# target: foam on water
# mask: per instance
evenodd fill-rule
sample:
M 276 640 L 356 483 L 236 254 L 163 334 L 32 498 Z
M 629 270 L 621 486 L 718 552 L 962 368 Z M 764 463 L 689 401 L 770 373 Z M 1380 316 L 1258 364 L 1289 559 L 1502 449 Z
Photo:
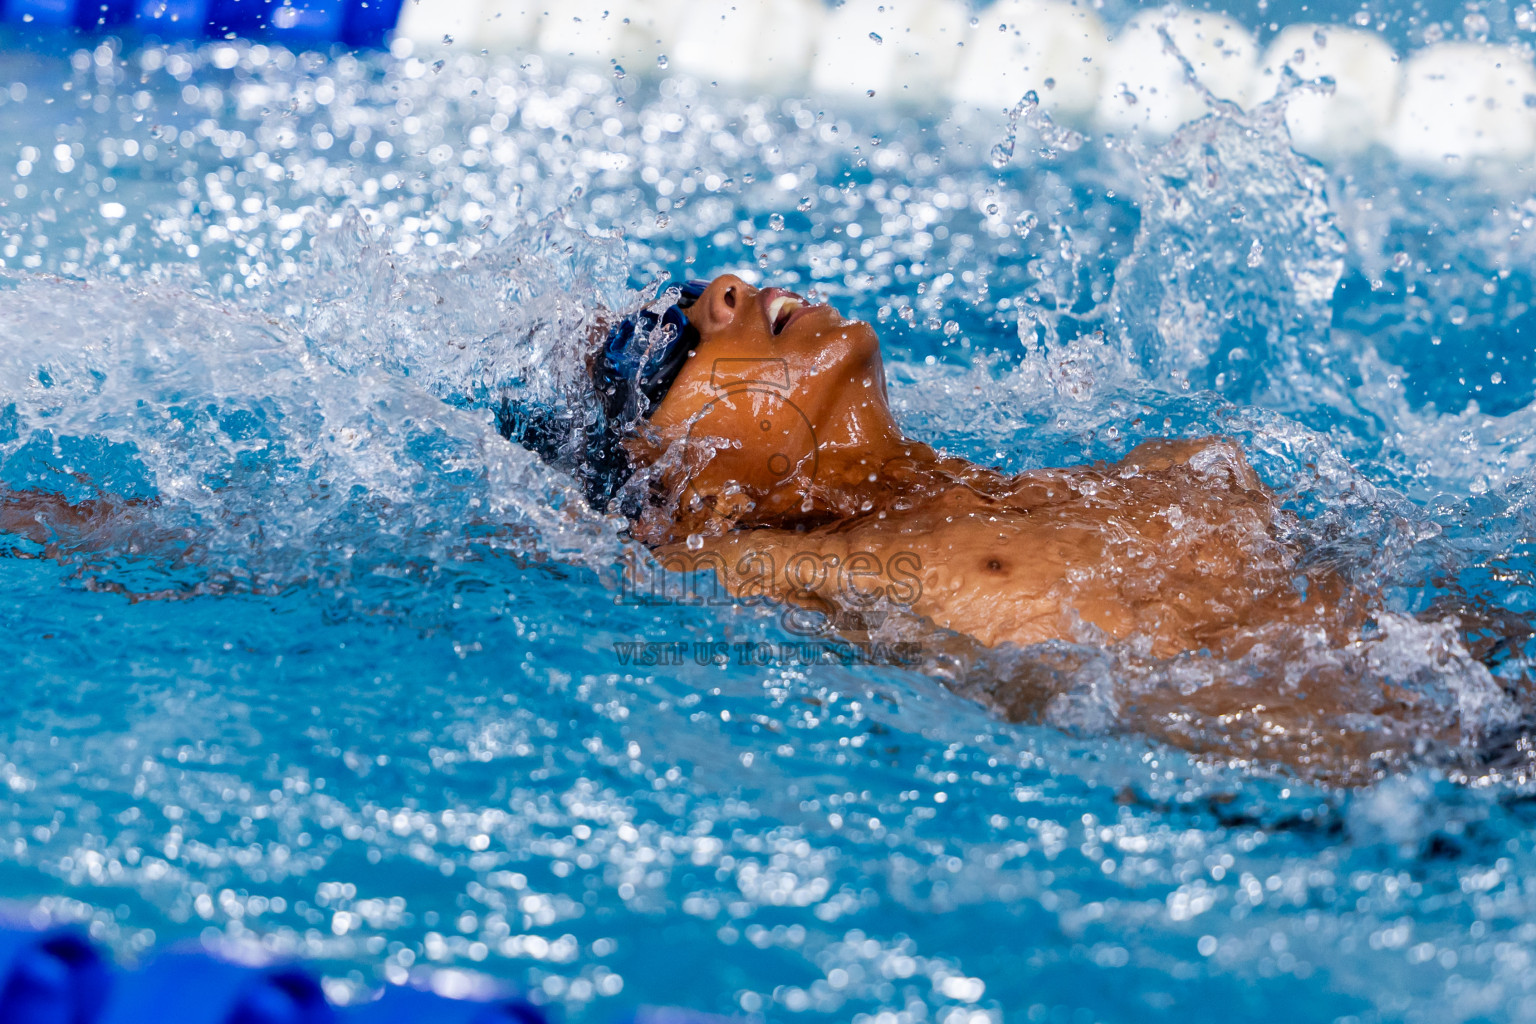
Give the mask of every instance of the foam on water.
M 248 576 L 258 586 L 283 586 L 317 571 L 333 573 L 370 548 L 435 563 L 479 543 L 517 546 L 531 535 L 543 550 L 594 564 L 617 551 L 611 528 L 586 510 L 578 494 L 526 452 L 507 445 L 484 418 L 449 403 L 498 383 L 497 373 L 529 375 L 529 357 L 550 356 L 518 333 L 516 357 L 497 359 L 497 338 L 475 338 L 472 358 L 466 344 L 430 343 L 412 315 L 434 318 L 446 286 L 424 295 L 392 293 L 388 279 L 367 282 L 379 295 L 348 294 L 345 281 L 387 272 L 389 260 L 370 261 L 364 247 L 338 245 L 321 257 L 340 255 L 351 269 L 330 282 L 339 287 L 323 301 L 309 302 L 302 286 L 292 289 L 296 321 L 248 311 L 174 285 L 13 277 L 0 323 L 7 341 L 0 378 L 7 396 L 6 484 L 16 490 L 55 490 L 85 498 L 98 491 L 154 500 L 152 509 L 125 509 L 124 518 L 148 515 L 162 534 L 185 530 L 199 553 L 196 566 L 222 577 Z M 510 302 L 524 319 L 540 307 L 553 332 L 561 329 L 561 304 L 530 291 Z M 110 553 L 114 545 L 108 532 L 81 542 Z M 370 340 L 393 328 L 388 353 L 368 348 Z M 329 348 L 344 331 L 347 345 Z
M 679 74 L 655 80 L 456 52 L 365 60 L 223 44 L 6 59 L 6 205 L 0 208 L 0 475 L 8 485 L 129 499 L 105 525 L 61 535 L 57 561 L 6 558 L 6 655 L 27 677 L 0 701 L 3 891 L 90 925 L 125 953 L 177 936 L 321 958 L 340 997 L 431 969 L 525 978 L 581 1021 L 639 1001 L 819 1020 L 1230 1020 L 1286 1002 L 1308 1017 L 1449 1020 L 1533 1017 L 1528 969 L 1536 950 L 1520 735 L 1524 660 L 1474 656 L 1473 610 L 1530 611 L 1533 389 L 1519 340 L 1529 288 L 1528 197 L 1370 161 L 1325 171 L 1288 147 L 1282 107 L 1216 107 L 1163 144 L 1082 138 L 1020 107 L 1011 160 L 995 124 L 736 95 Z M 1229 434 L 1294 511 L 1299 550 L 1386 597 L 1372 634 L 1343 650 L 1301 633 L 1235 663 L 1194 655 L 1164 663 L 1084 638 L 1027 653 L 936 647 L 926 667 L 695 661 L 695 644 L 795 641 L 770 608 L 650 606 L 629 600 L 618 564 L 643 556 L 558 473 L 497 436 L 491 409 L 503 394 L 577 402 L 578 354 L 599 314 L 655 300 L 658 280 L 727 270 L 815 291 L 881 328 L 902 423 L 962 455 L 1019 469 L 1116 457 L 1145 437 Z M 1350 732 L 1398 743 L 1383 783 L 1355 792 L 1314 785 L 1262 730 L 1169 713 L 1205 687 L 1241 685 L 1277 665 L 1348 680 Z M 1049 696 L 1035 726 L 1005 723 L 1011 674 L 1027 671 Z M 644 639 L 683 642 L 680 665 L 635 665 L 620 652 Z M 1383 680 L 1418 704 L 1418 719 L 1361 711 Z M 1306 752 L 1328 744 L 1332 718 L 1295 740 Z M 1421 613 L 1436 601 L 1461 612 L 1467 629 Z

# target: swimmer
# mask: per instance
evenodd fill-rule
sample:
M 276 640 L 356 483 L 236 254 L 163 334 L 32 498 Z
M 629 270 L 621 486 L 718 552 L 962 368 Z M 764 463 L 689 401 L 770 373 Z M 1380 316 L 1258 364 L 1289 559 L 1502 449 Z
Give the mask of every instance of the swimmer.
M 1142 641 L 1155 658 L 1203 649 L 1230 657 L 1252 643 L 1247 627 L 1277 621 L 1336 631 L 1351 622 L 1346 590 L 1326 572 L 1297 585 L 1301 554 L 1281 539 L 1290 520 L 1231 439 L 1145 441 L 1117 463 L 1011 474 L 945 455 L 902 432 L 890 409 L 878 337 L 871 326 L 781 288 L 758 289 L 730 274 L 692 286 L 660 334 L 655 370 L 614 373 L 611 354 L 597 372 L 607 404 L 633 402 L 640 417 L 598 471 L 590 454 L 579 472 L 596 504 L 605 505 L 623 488 L 632 532 L 666 563 L 715 566 L 734 593 L 762 586 L 783 600 L 831 610 L 896 591 L 913 613 L 990 646 L 1059 640 Z M 548 451 L 547 438 L 530 445 Z
M 1010 474 L 943 454 L 903 432 L 890 409 L 878 337 L 871 326 L 781 288 L 758 289 L 730 274 L 685 285 L 667 310 L 598 324 L 588 366 L 593 406 L 567 419 L 505 401 L 496 414 L 500 432 L 572 474 L 596 509 L 622 512 L 632 536 L 680 579 L 713 578 L 735 600 L 778 602 L 854 642 L 918 640 L 917 667 L 1015 720 L 1074 725 L 1069 699 L 1093 656 L 1110 656 L 1112 723 L 1199 753 L 1291 766 L 1318 780 L 1365 782 L 1428 752 L 1469 751 L 1471 761 L 1527 765 L 1526 696 L 1489 673 L 1477 634 L 1500 660 L 1518 658 L 1531 626 L 1511 613 L 1464 604 L 1395 620 L 1374 594 L 1354 586 L 1301 542 L 1304 525 L 1259 478 L 1234 440 L 1217 437 L 1143 442 L 1117 462 Z M 0 532 L 41 544 L 44 558 L 85 550 L 176 551 L 196 562 L 197 537 L 157 528 L 144 512 L 155 500 L 0 490 Z M 1391 681 L 1390 654 L 1377 654 L 1388 619 L 1440 659 L 1428 682 Z M 89 578 L 132 599 L 169 599 L 222 591 L 218 580 L 146 594 Z
M 1037 662 L 991 656 L 1051 642 L 1117 648 L 1146 664 L 1194 656 L 1207 674 L 1199 686 L 1149 686 L 1123 711 L 1145 730 L 1187 748 L 1285 762 L 1336 778 L 1361 779 L 1433 739 L 1453 747 L 1470 740 L 1457 710 L 1368 675 L 1369 646 L 1362 633 L 1381 609 L 1293 539 L 1300 522 L 1259 478 L 1234 440 L 1219 437 L 1145 441 L 1117 462 L 1012 474 L 945 455 L 902 431 L 890 409 L 878 338 L 872 326 L 781 288 L 757 288 L 731 274 L 691 283 L 642 346 L 633 323 L 620 324 L 592 365 L 604 424 L 560 445 L 561 431 L 503 410 L 503 432 L 573 470 L 597 507 L 618 506 L 665 569 L 712 571 L 733 599 L 767 599 L 814 610 L 856 640 L 893 608 L 935 628 L 924 635 L 948 660 L 979 666 L 972 679 L 948 678 L 1016 719 L 1041 719 L 1056 694 Z M 1494 703 L 1509 700 L 1481 666 L 1474 666 Z M 1376 716 L 1368 731 L 1351 727 L 1365 715 Z

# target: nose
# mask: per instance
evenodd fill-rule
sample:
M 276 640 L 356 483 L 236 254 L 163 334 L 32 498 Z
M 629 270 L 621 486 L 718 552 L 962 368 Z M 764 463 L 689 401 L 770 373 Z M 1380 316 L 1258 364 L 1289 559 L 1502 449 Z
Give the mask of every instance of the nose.
M 688 312 L 689 318 L 698 322 L 701 329 L 714 330 L 729 326 L 749 309 L 758 291 L 733 274 L 723 274 L 712 280 L 699 299 Z

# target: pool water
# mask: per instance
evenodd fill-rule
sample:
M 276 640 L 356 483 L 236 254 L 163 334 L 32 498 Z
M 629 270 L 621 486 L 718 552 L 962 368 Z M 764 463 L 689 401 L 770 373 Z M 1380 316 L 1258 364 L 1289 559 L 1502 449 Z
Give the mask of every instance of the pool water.
M 1523 173 L 1437 179 L 1377 155 L 1323 168 L 1291 151 L 1277 110 L 1217 110 L 1167 141 L 1081 136 L 1023 111 L 1011 153 L 1001 118 L 880 105 L 739 95 L 681 75 L 632 75 L 468 52 L 329 57 L 234 43 L 198 48 L 104 46 L 0 52 L 0 479 L 10 488 L 122 500 L 103 523 L 60 526 L 53 550 L 6 538 L 0 703 L 0 895 L 56 919 L 83 921 L 126 960 L 177 941 L 313 960 L 340 1002 L 413 977 L 457 994 L 512 980 L 585 1022 L 644 1003 L 801 1021 L 1224 1021 L 1262 1019 L 1451 1021 L 1536 1019 L 1536 868 L 1517 694 L 1531 671 L 1521 655 L 1479 661 L 1456 630 L 1414 618 L 1439 599 L 1531 612 L 1533 436 L 1531 183 Z M 986 682 L 887 665 L 693 658 L 700 645 L 796 641 L 772 609 L 659 605 L 631 599 L 622 566 L 645 557 L 560 474 L 498 436 L 489 409 L 503 392 L 555 402 L 574 378 L 574 344 L 599 309 L 636 309 L 660 278 L 728 271 L 813 292 L 881 328 L 897 413 L 908 429 L 964 456 L 1018 470 L 1116 457 L 1149 436 L 1229 434 L 1296 512 L 1308 548 L 1387 601 L 1370 654 L 1304 649 L 1410 688 L 1460 722 L 1465 746 L 1429 745 L 1358 787 L 1221 743 L 1199 758 L 1151 739 L 1127 708 L 1136 693 L 1244 671 L 1197 657 L 1150 669 L 1110 649 L 1053 647 L 1067 695 L 1042 722 L 1015 725 L 969 696 Z M 681 643 L 677 664 L 633 665 L 625 644 Z

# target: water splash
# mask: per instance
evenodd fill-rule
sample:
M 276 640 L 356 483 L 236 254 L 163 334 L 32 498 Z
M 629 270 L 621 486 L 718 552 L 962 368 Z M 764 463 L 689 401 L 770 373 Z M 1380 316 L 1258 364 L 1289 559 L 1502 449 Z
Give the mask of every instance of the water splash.
M 183 558 L 88 569 L 143 592 L 220 576 L 260 597 L 136 604 L 89 591 L 51 562 L 5 559 L 15 600 L 5 630 L 31 684 L 7 690 L 0 760 L 11 896 L 49 895 L 48 912 L 85 918 L 124 949 L 209 932 L 367 972 L 364 987 L 431 964 L 529 978 L 579 1020 L 609 1018 L 610 1000 L 680 1001 L 777 1018 L 1123 1017 L 1127 990 L 1215 1020 L 1287 1000 L 1320 1018 L 1399 1016 L 1406 999 L 1437 1020 L 1520 1015 L 1531 915 L 1518 742 L 1500 743 L 1531 667 L 1473 621 L 1479 603 L 1524 608 L 1532 577 L 1531 376 L 1516 343 L 1529 293 L 1529 196 L 1424 182 L 1390 166 L 1324 173 L 1294 157 L 1264 112 L 1219 111 L 1150 155 L 1090 145 L 991 167 L 992 129 L 741 97 L 674 75 L 657 82 L 469 54 L 357 60 L 223 44 L 93 54 L 4 107 L 31 169 L 1 209 L 0 467 L 8 484 L 159 500 L 114 539 L 182 545 Z M 1345 650 L 1301 637 L 1261 658 L 1154 662 L 1092 641 L 986 654 L 939 645 L 921 674 L 890 666 L 621 665 L 613 643 L 784 639 L 773 617 L 725 607 L 633 607 L 594 573 L 622 547 L 615 526 L 584 509 L 564 477 L 496 437 L 485 407 L 499 388 L 555 401 L 572 394 L 574 344 L 596 311 L 650 301 L 655 280 L 735 268 L 832 298 L 881 327 L 902 422 L 958 454 L 1019 469 L 1116 457 L 1145 436 L 1232 435 L 1292 509 L 1307 556 L 1384 595 L 1377 631 Z M 1436 728 L 1422 749 L 1378 761 L 1390 781 L 1355 795 L 1310 787 L 1266 760 L 1262 722 L 1157 713 L 1273 666 L 1347 676 L 1362 706 L 1382 677 L 1421 705 Z M 1390 706 L 1348 730 L 1393 751 L 1415 739 Z M 1038 964 L 1007 945 L 1021 929 L 1042 937 Z M 1124 966 L 1158 990 L 1098 983 Z
M 1344 273 L 1346 245 L 1328 201 L 1326 179 L 1321 167 L 1291 150 L 1279 107 L 1266 107 L 1251 115 L 1224 108 L 1179 130 L 1142 168 L 1147 181 L 1135 251 L 1118 272 L 1110 312 L 1148 377 L 1177 387 L 1209 388 L 1235 399 L 1299 411 L 1320 400 L 1336 406 L 1345 375 L 1336 358 L 1316 358 L 1328 352 L 1334 290 Z
M 374 570 L 378 558 L 450 559 L 484 544 L 547 554 L 600 568 L 618 555 L 612 528 L 590 513 L 566 481 L 499 437 L 486 410 L 503 394 L 549 403 L 572 399 L 584 340 L 604 299 L 620 309 L 631 301 L 621 286 L 603 285 L 601 247 L 561 246 L 559 218 L 535 225 L 526 238 L 467 258 L 418 260 L 392 253 L 355 214 L 317 236 L 300 276 L 271 292 L 249 296 L 241 310 L 177 285 L 148 286 L 112 281 L 80 282 L 12 275 L 0 324 L 4 352 L 0 390 L 7 398 L 6 484 L 14 489 L 70 489 L 74 477 L 108 485 L 121 476 L 135 479 L 161 533 L 198 529 L 208 573 L 278 587 L 310 576 Z M 61 459 L 60 438 L 97 438 L 104 446 L 96 459 Z
M 1053 159 L 1062 154 L 1077 152 L 1086 141 L 1086 137 L 1080 133 L 1056 124 L 1048 112 L 1041 108 L 1038 94 L 1030 89 L 1009 112 L 1005 139 L 992 148 L 990 158 L 994 168 L 1001 169 L 1008 165 L 1013 158 L 1019 127 L 1021 123 L 1035 134 L 1039 143 L 1036 153 L 1042 159 Z

